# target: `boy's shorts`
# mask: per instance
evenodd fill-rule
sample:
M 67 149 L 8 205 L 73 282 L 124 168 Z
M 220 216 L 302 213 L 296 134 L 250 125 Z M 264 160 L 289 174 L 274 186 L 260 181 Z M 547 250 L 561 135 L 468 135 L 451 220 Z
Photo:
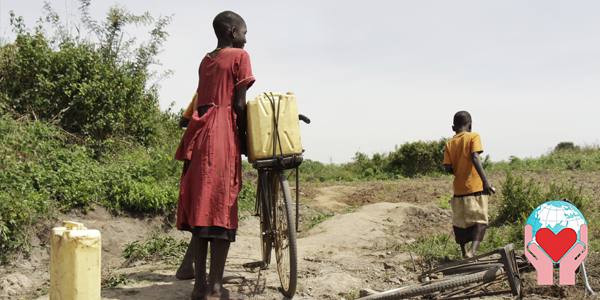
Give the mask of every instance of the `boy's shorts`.
M 452 213 L 453 226 L 461 228 L 467 228 L 477 224 L 488 224 L 488 195 L 477 193 L 473 195 L 461 196 L 454 196 L 450 202 L 453 214 Z

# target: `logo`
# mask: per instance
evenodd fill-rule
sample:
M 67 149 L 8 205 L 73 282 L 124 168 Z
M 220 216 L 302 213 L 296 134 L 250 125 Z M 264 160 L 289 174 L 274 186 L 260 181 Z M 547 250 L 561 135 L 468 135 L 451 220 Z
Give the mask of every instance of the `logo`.
M 535 208 L 527 220 L 524 232 L 524 254 L 537 271 L 537 281 L 539 285 L 553 285 L 553 269 L 559 268 L 559 285 L 575 285 L 575 272 L 587 256 L 588 250 L 588 232 L 587 223 L 581 212 L 572 204 L 566 201 L 548 201 Z

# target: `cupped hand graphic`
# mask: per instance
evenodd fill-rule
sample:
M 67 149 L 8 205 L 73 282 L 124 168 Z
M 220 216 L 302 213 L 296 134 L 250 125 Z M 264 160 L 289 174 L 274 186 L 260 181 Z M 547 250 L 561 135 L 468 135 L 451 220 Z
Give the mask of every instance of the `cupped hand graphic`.
M 583 224 L 580 228 L 580 238 L 578 243 L 573 247 L 564 255 L 560 261 L 559 276 L 559 281 L 560 285 L 575 285 L 575 271 L 580 265 L 586 257 L 588 253 L 588 236 L 587 225 Z M 538 274 L 539 277 L 539 271 Z
M 539 245 L 535 243 L 531 243 L 533 237 L 532 226 L 528 224 L 525 227 L 524 243 L 525 255 L 529 261 L 534 267 L 536 269 L 537 277 L 537 281 L 539 285 L 553 285 L 553 262 L 551 258 L 547 255 Z

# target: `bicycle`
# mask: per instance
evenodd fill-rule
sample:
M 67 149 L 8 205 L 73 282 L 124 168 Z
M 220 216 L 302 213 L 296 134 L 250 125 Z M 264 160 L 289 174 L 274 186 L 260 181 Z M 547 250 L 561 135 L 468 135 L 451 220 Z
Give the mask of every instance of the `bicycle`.
M 402 299 L 421 296 L 430 299 L 461 299 L 510 293 L 519 299 L 522 297 L 520 272 L 530 268 L 529 263 L 522 257 L 515 255 L 513 245 L 509 244 L 502 248 L 470 258 L 444 265 L 423 273 L 419 278 L 421 283 L 370 295 L 359 299 L 367 300 Z M 510 289 L 506 290 L 487 290 L 492 286 L 507 281 Z M 434 281 L 435 277 L 442 278 Z
M 262 260 L 260 264 L 261 269 L 266 269 L 270 263 L 272 250 L 275 250 L 277 269 L 281 285 L 280 292 L 289 299 L 294 296 L 297 284 L 297 260 L 296 231 L 299 221 L 299 173 L 298 168 L 303 160 L 302 154 L 283 157 L 282 156 L 258 160 L 252 164 L 258 173 L 256 204 L 256 213 L 259 217 L 260 221 Z M 296 219 L 293 223 L 292 197 L 289 184 L 285 171 L 294 168 L 296 172 Z M 298 118 L 309 125 L 310 119 L 300 114 Z

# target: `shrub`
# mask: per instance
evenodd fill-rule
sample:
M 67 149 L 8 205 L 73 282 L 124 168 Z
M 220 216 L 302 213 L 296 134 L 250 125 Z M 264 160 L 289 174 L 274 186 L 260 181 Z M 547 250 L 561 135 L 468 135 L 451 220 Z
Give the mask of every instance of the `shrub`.
M 300 167 L 300 175 L 302 181 L 314 182 L 335 181 L 352 181 L 361 178 L 361 175 L 351 165 L 347 164 L 342 165 L 336 164 L 327 164 L 307 159 L 303 161 Z
M 160 114 L 156 87 L 148 83 L 152 75 L 147 67 L 152 63 L 167 35 L 163 28 L 169 23 L 169 18 L 159 18 L 150 31 L 150 39 L 136 48 L 133 40 L 122 40 L 124 28 L 129 25 L 145 25 L 155 20 L 147 14 L 137 16 L 119 8 L 110 8 L 105 23 L 99 23 L 89 18 L 89 1 L 81 0 L 82 25 L 85 31 L 75 36 L 70 35 L 50 6 L 46 5 L 46 18 L 57 37 L 49 37 L 42 23 L 33 31 L 26 28 L 23 19 L 11 13 L 11 23 L 16 34 L 15 42 L 0 47 L 0 90 L 3 95 L 4 106 L 17 113 L 31 115 L 37 119 L 55 122 L 70 132 L 84 135 L 100 142 L 114 136 L 130 136 L 146 144 L 155 140 Z M 86 40 L 81 37 L 88 34 L 98 37 L 96 41 Z
M 526 219 L 533 209 L 545 201 L 543 197 L 543 192 L 541 186 L 532 179 L 527 181 L 522 177 L 508 173 L 505 180 L 502 185 L 502 198 L 496 219 L 496 222 L 501 223 L 508 223 L 521 222 Z
M 579 147 L 577 146 L 572 142 L 561 142 L 557 144 L 554 149 L 554 152 L 567 151 L 574 151 L 579 150 Z
M 547 201 L 551 200 L 568 199 L 585 214 L 589 201 L 589 196 L 584 192 L 582 187 L 578 187 L 564 183 L 552 183 L 546 186 L 531 179 L 526 181 L 522 176 L 514 175 L 508 172 L 506 179 L 502 185 L 502 198 L 497 216 L 495 220 L 497 224 L 515 223 L 523 225 L 530 213 L 538 206 Z
M 174 145 L 147 148 L 132 143 L 99 161 L 94 158 L 93 151 L 82 140 L 80 144 L 74 143 L 73 138 L 58 127 L 39 121 L 16 120 L 6 116 L 0 116 L 0 138 L 3 142 L 0 146 L 0 193 L 0 260 L 5 259 L 7 253 L 27 249 L 27 234 L 31 226 L 41 218 L 52 218 L 54 210 L 67 211 L 74 208 L 87 209 L 93 204 L 101 204 L 120 212 L 161 213 L 172 211 L 177 203 L 178 181 L 181 170 L 180 163 L 172 159 Z
M 513 156 L 510 157 L 508 162 L 496 162 L 491 165 L 491 169 L 496 171 L 500 170 L 509 171 L 521 170 L 534 171 L 557 170 L 576 170 L 595 171 L 600 170 L 600 148 L 597 146 L 585 146 L 585 147 L 574 145 L 571 148 L 571 142 L 565 142 L 557 145 L 554 150 L 549 153 L 536 158 L 525 158 L 521 159 Z
M 420 175 L 424 175 L 443 172 L 442 161 L 443 163 L 443 153 L 445 145 L 445 138 L 438 141 L 421 141 L 406 143 L 402 145 L 390 154 L 389 161 L 387 168 L 388 172 L 394 174 L 400 174 L 409 177 L 414 177 Z

